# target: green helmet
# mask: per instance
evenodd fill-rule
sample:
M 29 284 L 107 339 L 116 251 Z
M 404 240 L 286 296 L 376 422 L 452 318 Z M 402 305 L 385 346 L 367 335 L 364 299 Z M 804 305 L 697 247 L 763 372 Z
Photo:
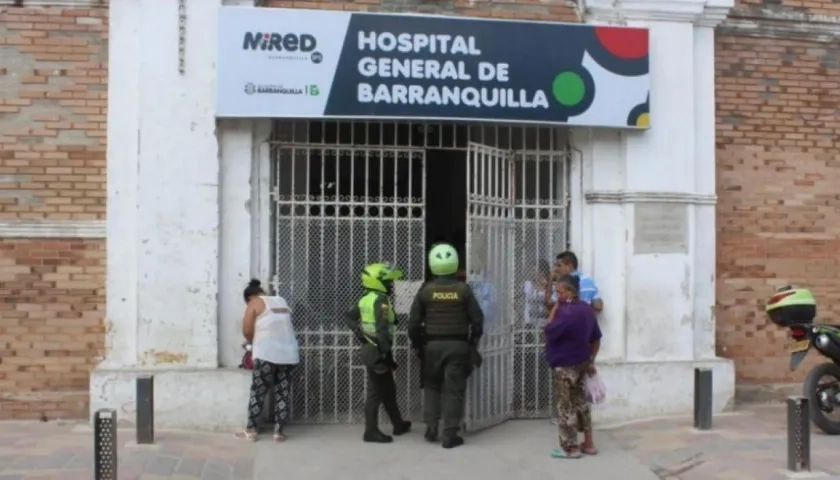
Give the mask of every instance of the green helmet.
M 433 275 L 438 276 L 453 275 L 458 271 L 459 265 L 459 259 L 457 251 L 451 244 L 441 243 L 434 246 L 429 252 L 428 259 L 430 269 Z
M 386 293 L 390 293 L 390 287 L 393 281 L 402 279 L 404 275 L 401 269 L 397 269 L 386 263 L 376 263 L 366 266 L 361 273 L 361 281 L 364 288 L 370 290 Z

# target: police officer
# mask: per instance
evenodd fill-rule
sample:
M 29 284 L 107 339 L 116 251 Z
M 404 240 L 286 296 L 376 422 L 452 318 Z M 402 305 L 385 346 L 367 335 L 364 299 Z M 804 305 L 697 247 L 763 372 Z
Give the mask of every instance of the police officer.
M 417 294 L 412 306 L 409 319 L 408 334 L 413 348 L 420 351 L 424 370 L 424 417 L 427 427 L 425 438 L 430 442 L 437 442 L 439 423 L 442 416 L 443 428 L 442 447 L 452 448 L 462 445 L 465 441 L 458 434 L 464 411 L 466 384 L 473 367 L 478 365 L 476 346 L 483 332 L 483 313 L 469 286 L 455 277 L 459 264 L 457 251 L 449 244 L 441 243 L 432 247 L 428 257 L 430 270 L 436 278 L 424 285 Z
M 365 442 L 384 443 L 392 442 L 393 438 L 381 432 L 378 426 L 379 408 L 382 404 L 393 425 L 393 435 L 398 436 L 410 431 L 411 423 L 403 419 L 398 406 L 393 371 L 396 367 L 391 350 L 396 326 L 396 316 L 389 297 L 393 291 L 393 281 L 403 278 L 403 272 L 383 263 L 377 263 L 366 266 L 361 274 L 361 280 L 365 293 L 355 306 L 345 314 L 345 320 L 361 344 L 361 357 L 367 371 L 367 397 L 365 403 L 365 432 L 363 438 Z

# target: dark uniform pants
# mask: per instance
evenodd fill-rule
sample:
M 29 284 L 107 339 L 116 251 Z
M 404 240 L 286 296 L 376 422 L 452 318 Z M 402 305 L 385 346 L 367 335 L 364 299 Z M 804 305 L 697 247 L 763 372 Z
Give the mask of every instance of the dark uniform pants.
M 378 357 L 378 351 L 374 346 L 362 346 L 362 357 L 367 373 L 367 394 L 365 402 L 365 426 L 366 432 L 373 432 L 378 431 L 379 406 L 383 405 L 392 425 L 401 425 L 403 421 L 397 400 L 396 386 L 392 368 L 383 364 Z
M 442 340 L 428 342 L 425 347 L 424 356 L 425 381 L 424 390 L 424 419 L 428 426 L 437 427 L 442 418 L 444 436 L 452 436 L 457 434 L 464 416 L 465 398 L 468 377 L 471 371 L 470 346 L 466 341 Z

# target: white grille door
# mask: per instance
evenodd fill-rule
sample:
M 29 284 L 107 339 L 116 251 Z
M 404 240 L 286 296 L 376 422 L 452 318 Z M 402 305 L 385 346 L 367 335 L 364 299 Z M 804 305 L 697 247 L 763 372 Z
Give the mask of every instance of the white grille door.
M 423 215 L 425 184 L 425 150 L 400 147 L 359 147 L 348 145 L 281 144 L 274 147 L 274 242 L 275 246 L 273 292 L 286 298 L 293 310 L 293 320 L 301 349 L 301 362 L 293 371 L 292 421 L 304 423 L 362 423 L 366 389 L 365 370 L 359 355 L 359 345 L 343 322 L 343 314 L 361 297 L 360 274 L 365 265 L 376 262 L 392 262 L 407 272 L 404 284 L 419 285 L 425 276 L 425 220 Z M 410 355 L 405 330 L 406 309 L 400 309 L 401 321 L 394 348 L 395 357 L 400 366 L 396 374 L 401 410 L 410 417 L 418 415 L 422 407 L 416 357 Z M 403 298 L 396 298 L 398 305 L 406 304 Z
M 471 375 L 467 392 L 466 431 L 476 431 L 499 424 L 512 417 L 513 345 L 512 341 L 514 232 L 514 164 L 512 152 L 471 142 L 468 146 L 467 187 L 467 258 L 468 280 L 479 301 L 485 316 L 484 334 L 480 346 L 484 364 Z

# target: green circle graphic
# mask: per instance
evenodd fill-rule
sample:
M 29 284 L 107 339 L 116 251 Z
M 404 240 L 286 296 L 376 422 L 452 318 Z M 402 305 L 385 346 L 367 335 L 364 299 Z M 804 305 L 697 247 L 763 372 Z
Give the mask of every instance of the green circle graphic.
M 552 86 L 552 93 L 557 102 L 562 105 L 571 107 L 579 103 L 583 100 L 585 93 L 585 85 L 583 79 L 577 74 L 573 72 L 564 72 L 557 75 L 554 80 Z

